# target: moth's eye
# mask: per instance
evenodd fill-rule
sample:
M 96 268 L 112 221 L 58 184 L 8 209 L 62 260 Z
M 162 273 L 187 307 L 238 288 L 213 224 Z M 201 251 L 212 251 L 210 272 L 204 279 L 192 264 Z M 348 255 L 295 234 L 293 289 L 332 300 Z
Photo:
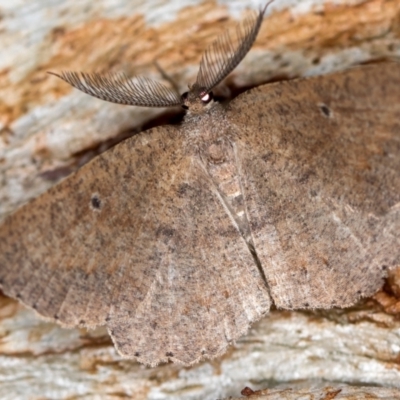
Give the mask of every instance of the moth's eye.
M 186 92 L 181 95 L 181 99 L 182 103 L 186 103 L 184 102 L 187 100 L 188 96 L 188 92 Z M 186 110 L 189 108 L 189 107 L 184 104 L 182 104 L 182 108 Z
M 210 102 L 213 98 L 213 93 L 211 92 L 204 92 L 206 93 L 201 93 L 200 98 L 204 104 L 206 104 Z

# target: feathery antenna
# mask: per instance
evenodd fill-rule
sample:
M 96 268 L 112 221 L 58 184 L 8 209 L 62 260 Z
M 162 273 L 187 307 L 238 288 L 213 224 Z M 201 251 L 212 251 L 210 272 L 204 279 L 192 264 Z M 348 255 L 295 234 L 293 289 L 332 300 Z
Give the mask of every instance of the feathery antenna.
M 203 54 L 198 75 L 196 81 L 195 86 L 202 89 L 204 92 L 208 92 L 219 83 L 238 65 L 248 52 L 252 46 L 257 36 L 261 26 L 265 12 L 268 6 L 273 0 L 271 0 L 257 13 L 247 18 L 240 24 L 236 27 L 236 35 L 231 36 L 229 31 L 227 31 L 215 40 Z
M 130 79 L 123 74 L 104 74 L 64 71 L 59 74 L 52 72 L 48 72 L 62 79 L 71 85 L 87 94 L 106 101 L 120 104 L 151 107 L 167 107 L 187 104 L 185 98 L 181 97 L 175 90 L 149 78 L 140 76 Z M 191 88 L 189 99 L 195 97 L 203 101 L 203 96 L 219 83 L 236 67 L 249 51 L 257 36 L 267 7 L 274 0 L 270 0 L 258 13 L 244 20 L 236 29 L 236 35 L 230 35 L 228 30 L 213 42 L 203 54 L 196 82 Z
M 141 76 L 130 79 L 123 74 L 105 74 L 77 72 L 70 72 L 66 71 L 59 74 L 48 72 L 62 79 L 74 87 L 90 95 L 106 101 L 120 104 L 151 107 L 165 107 L 181 105 L 181 101 L 180 97 L 176 92 L 160 83 L 149 78 Z

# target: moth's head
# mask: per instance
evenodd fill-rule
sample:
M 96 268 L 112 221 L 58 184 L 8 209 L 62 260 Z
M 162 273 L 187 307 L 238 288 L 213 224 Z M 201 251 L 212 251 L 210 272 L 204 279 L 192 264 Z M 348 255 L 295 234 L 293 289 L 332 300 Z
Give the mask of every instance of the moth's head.
M 199 87 L 195 84 L 189 87 L 189 91 L 182 94 L 181 99 L 182 103 L 182 107 L 188 111 L 193 114 L 199 114 L 210 108 L 213 102 L 213 95 L 212 91 L 208 91 L 203 87 Z

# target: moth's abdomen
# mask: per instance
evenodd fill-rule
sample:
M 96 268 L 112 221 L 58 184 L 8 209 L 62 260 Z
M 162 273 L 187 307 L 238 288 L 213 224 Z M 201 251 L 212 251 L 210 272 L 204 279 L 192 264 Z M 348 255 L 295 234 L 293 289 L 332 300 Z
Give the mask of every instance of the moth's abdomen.
M 245 208 L 244 198 L 239 176 L 240 174 L 236 160 L 233 145 L 227 138 L 221 138 L 216 140 L 209 145 L 205 147 L 202 155 L 204 166 L 215 187 L 226 210 L 242 235 L 246 242 L 250 244 L 251 238 L 250 231 Z

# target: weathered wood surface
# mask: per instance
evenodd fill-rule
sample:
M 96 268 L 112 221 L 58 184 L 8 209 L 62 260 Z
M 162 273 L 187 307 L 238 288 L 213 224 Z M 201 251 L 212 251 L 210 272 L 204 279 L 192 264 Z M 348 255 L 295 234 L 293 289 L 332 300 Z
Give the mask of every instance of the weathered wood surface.
M 305 399 L 336 400 L 340 400 L 385 399 L 389 400 L 397 397 L 399 393 L 394 390 L 382 388 L 358 387 L 349 387 L 344 385 L 330 386 L 317 385 L 317 387 L 304 389 L 300 387 L 291 387 L 271 389 L 257 391 L 249 397 L 252 400 L 290 400 Z M 240 398 L 233 397 L 229 400 L 237 400 Z
M 357 308 L 319 313 L 285 312 L 276 311 L 255 325 L 254 329 L 218 361 L 205 362 L 188 369 L 171 364 L 158 366 L 152 369 L 120 358 L 116 353 L 105 331 L 99 329 L 93 332 L 63 329 L 54 324 L 44 322 L 15 302 L 2 297 L 0 312 L 0 335 L 0 399 L 24 399 L 47 398 L 56 399 L 85 398 L 117 399 L 121 398 L 148 399 L 215 399 L 230 396 L 238 396 L 246 385 L 255 390 L 268 387 L 272 388 L 283 381 L 295 392 L 300 388 L 306 393 L 322 384 L 321 380 L 331 382 L 329 386 L 341 388 L 340 382 L 355 386 L 352 390 L 356 392 L 358 386 L 369 385 L 363 391 L 372 395 L 387 393 L 381 398 L 400 398 L 400 373 L 399 366 L 400 344 L 400 324 L 397 318 L 384 312 L 372 300 Z
M 33 2 L 0 0 L 0 38 L 2 45 L 0 63 L 0 218 L 24 202 L 42 192 L 118 139 L 141 130 L 144 124 L 163 111 L 114 105 L 88 97 L 47 74 L 46 70 L 122 70 L 129 74 L 159 75 L 153 61 L 158 62 L 183 90 L 194 78 L 202 51 L 222 29 L 233 26 L 249 2 L 236 0 L 228 8 L 221 3 L 178 1 L 127 2 L 118 0 Z M 185 369 L 175 365 L 163 365 L 151 370 L 120 358 L 116 353 L 105 331 L 65 330 L 53 324 L 45 322 L 10 299 L 0 297 L 0 399 L 128 398 L 143 399 L 213 399 L 238 395 L 245 386 L 260 389 L 282 383 L 293 390 L 280 393 L 281 398 L 363 398 L 360 393 L 383 398 L 400 398 L 400 323 L 396 316 L 399 309 L 397 284 L 394 278 L 389 289 L 354 309 L 319 313 L 283 312 L 275 311 L 255 326 L 251 333 L 221 359 Z M 227 89 L 253 85 L 272 80 L 330 72 L 356 63 L 400 56 L 400 1 L 366 0 L 347 2 L 319 0 L 298 2 L 277 0 L 270 8 L 256 44 L 244 61 L 228 79 L 221 93 L 230 93 Z M 370 385 L 364 388 L 344 387 L 340 382 L 352 385 Z M 316 386 L 321 379 L 338 384 Z M 259 398 L 278 398 L 272 392 Z

